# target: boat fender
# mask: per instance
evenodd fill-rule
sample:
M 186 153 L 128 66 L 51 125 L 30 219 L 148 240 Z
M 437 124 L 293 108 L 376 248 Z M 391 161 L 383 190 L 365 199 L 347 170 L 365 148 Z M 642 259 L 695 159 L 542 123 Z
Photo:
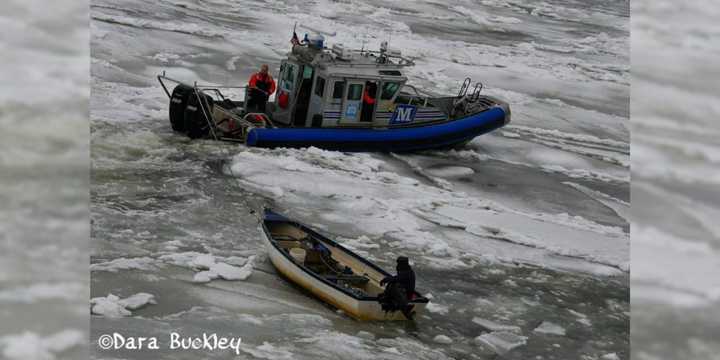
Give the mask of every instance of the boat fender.
M 281 108 L 285 109 L 288 107 L 289 97 L 288 93 L 287 93 L 283 91 L 282 90 L 278 96 L 278 106 Z

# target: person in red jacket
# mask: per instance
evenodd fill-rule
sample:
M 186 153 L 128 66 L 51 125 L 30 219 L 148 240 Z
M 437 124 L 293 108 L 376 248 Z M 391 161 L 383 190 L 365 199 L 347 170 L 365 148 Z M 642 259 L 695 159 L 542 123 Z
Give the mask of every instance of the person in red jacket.
M 271 75 L 268 72 L 268 64 L 263 64 L 259 72 L 253 74 L 250 78 L 248 84 L 248 99 L 247 108 L 255 107 L 257 111 L 264 112 L 266 103 L 270 95 L 271 95 L 275 92 L 276 86 L 275 82 Z
M 362 99 L 362 110 L 361 117 L 360 121 L 368 122 L 372 121 L 372 114 L 375 106 L 377 87 L 376 83 L 367 81 L 366 83 Z

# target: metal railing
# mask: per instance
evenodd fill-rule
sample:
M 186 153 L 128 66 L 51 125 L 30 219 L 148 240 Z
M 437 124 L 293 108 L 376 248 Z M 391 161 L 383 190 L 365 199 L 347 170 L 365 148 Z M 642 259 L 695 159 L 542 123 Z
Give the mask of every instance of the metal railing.
M 205 96 L 201 97 L 200 93 L 210 92 L 215 93 L 220 101 L 224 102 L 229 100 L 222 94 L 221 89 L 244 89 L 246 98 L 248 89 L 255 89 L 266 94 L 268 93 L 262 89 L 246 86 L 216 85 L 203 85 L 195 82 L 191 85 L 179 80 L 168 77 L 164 70 L 157 78 L 167 96 L 171 99 L 172 95 L 166 86 L 165 81 L 169 81 L 189 87 L 194 88 L 193 92 L 201 109 L 203 116 L 205 119 L 211 134 L 215 140 L 219 140 L 218 134 L 215 131 L 215 124 L 210 109 L 210 104 L 208 104 Z M 263 128 L 268 124 L 274 127 L 265 113 L 261 113 L 254 112 L 252 113 L 246 113 L 240 118 L 235 119 L 240 121 L 241 127 L 257 127 L 254 123 L 247 119 L 251 116 L 255 117 L 260 116 L 262 120 Z

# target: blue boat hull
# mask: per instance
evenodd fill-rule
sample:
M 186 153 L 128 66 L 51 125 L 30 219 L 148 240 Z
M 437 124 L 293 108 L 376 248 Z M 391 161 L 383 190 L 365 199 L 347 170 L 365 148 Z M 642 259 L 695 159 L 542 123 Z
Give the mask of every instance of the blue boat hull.
M 492 131 L 505 125 L 508 121 L 508 114 L 500 107 L 495 107 L 485 111 L 463 118 L 439 124 L 423 126 L 381 129 L 333 128 L 256 128 L 249 131 L 246 142 L 248 146 L 273 148 L 278 147 L 284 147 L 295 148 L 312 146 L 329 150 L 349 151 L 354 152 L 368 151 L 391 152 L 404 152 L 449 147 L 468 141 L 478 136 Z

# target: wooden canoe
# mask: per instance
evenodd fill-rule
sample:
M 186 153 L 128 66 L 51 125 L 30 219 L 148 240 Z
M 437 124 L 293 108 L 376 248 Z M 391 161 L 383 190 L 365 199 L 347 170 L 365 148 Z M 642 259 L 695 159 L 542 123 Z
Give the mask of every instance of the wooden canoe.
M 358 320 L 408 320 L 400 311 L 384 311 L 378 300 L 378 295 L 385 291 L 379 282 L 391 274 L 342 246 L 307 227 L 270 210 L 264 210 L 262 222 L 262 234 L 271 262 L 283 276 L 311 293 L 318 298 Z M 409 301 L 416 316 L 423 312 L 429 300 L 416 292 Z M 304 253 L 304 261 L 300 261 L 290 253 Z

